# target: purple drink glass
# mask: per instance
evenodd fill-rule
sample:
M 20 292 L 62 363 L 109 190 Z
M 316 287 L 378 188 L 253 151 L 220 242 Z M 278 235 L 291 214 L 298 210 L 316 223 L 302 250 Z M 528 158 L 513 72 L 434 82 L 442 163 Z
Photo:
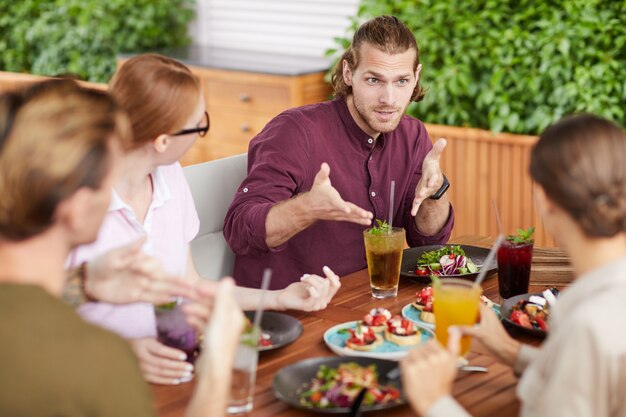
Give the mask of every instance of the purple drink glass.
M 505 299 L 518 295 L 528 293 L 530 275 L 532 258 L 533 243 L 516 244 L 506 240 L 500 247 L 497 254 L 499 292 L 501 297 Z
M 164 345 L 183 351 L 187 356 L 186 361 L 193 364 L 199 354 L 200 347 L 198 335 L 195 329 L 188 323 L 185 315 L 181 307 L 183 302 L 178 301 L 154 307 L 157 326 L 157 340 Z M 186 382 L 192 379 L 191 377 L 180 382 Z

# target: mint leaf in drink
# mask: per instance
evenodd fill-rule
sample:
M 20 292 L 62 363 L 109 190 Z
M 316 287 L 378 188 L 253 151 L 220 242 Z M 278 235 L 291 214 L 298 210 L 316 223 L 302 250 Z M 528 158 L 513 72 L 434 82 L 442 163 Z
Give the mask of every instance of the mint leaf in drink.
M 525 230 L 521 229 L 517 229 L 517 235 L 508 235 L 507 240 L 515 244 L 527 244 L 534 243 L 534 239 L 532 237 L 535 231 L 535 227 L 531 227 Z
M 177 301 L 175 300 L 170 302 L 158 305 L 157 304 L 157 308 L 165 310 L 171 310 L 175 308 L 177 304 Z
M 375 220 L 376 223 L 377 224 L 370 228 L 369 233 L 373 235 L 380 235 L 387 234 L 391 233 L 392 229 L 392 226 L 387 223 L 386 221 L 382 221 L 378 219 Z

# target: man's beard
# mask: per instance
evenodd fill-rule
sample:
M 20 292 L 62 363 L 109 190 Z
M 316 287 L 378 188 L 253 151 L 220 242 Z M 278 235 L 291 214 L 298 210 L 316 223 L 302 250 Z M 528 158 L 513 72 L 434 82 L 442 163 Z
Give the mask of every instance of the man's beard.
M 396 129 L 399 124 L 404 113 L 409 103 L 406 104 L 403 108 L 395 106 L 390 107 L 388 106 L 381 106 L 368 108 L 358 101 L 353 94 L 353 101 L 355 109 L 361 118 L 368 126 L 372 131 L 382 133 L 387 133 Z M 375 111 L 384 112 L 396 112 L 393 117 L 393 118 L 388 121 L 382 121 L 378 119 Z

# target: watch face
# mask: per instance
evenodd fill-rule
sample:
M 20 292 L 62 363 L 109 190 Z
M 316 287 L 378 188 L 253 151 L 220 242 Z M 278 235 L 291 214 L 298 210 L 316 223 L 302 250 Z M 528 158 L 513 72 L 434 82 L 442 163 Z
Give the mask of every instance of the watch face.
M 428 198 L 436 200 L 440 199 L 443 194 L 447 191 L 450 185 L 448 180 L 446 176 L 443 174 L 444 181 L 442 185 L 438 190 L 436 193 Z

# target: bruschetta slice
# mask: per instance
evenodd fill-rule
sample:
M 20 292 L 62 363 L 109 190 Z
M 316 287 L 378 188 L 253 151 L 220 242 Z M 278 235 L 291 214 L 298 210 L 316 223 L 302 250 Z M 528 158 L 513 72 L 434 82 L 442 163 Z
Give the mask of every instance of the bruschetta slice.
M 360 324 L 354 329 L 348 329 L 350 336 L 346 343 L 346 347 L 359 351 L 370 351 L 381 345 L 384 341 L 382 337 L 374 332 L 370 327 L 361 325 Z
M 389 320 L 387 324 L 387 328 L 385 331 L 385 337 L 388 341 L 401 346 L 406 346 L 419 344 L 421 341 L 421 332 L 416 328 L 412 322 L 398 315 L 396 315 Z
M 430 323 L 435 323 L 435 318 L 433 312 L 433 290 L 431 286 L 427 286 L 429 287 L 424 288 L 416 293 L 416 301 L 412 304 L 416 309 L 420 311 L 420 319 L 425 322 Z
M 392 316 L 391 312 L 385 308 L 375 308 L 370 310 L 368 314 L 364 316 L 363 321 L 363 325 L 367 326 L 374 330 L 374 332 L 381 333 L 386 329 L 386 325 L 388 321 Z

